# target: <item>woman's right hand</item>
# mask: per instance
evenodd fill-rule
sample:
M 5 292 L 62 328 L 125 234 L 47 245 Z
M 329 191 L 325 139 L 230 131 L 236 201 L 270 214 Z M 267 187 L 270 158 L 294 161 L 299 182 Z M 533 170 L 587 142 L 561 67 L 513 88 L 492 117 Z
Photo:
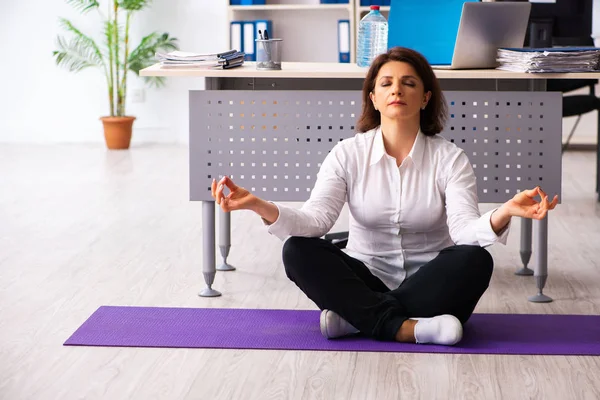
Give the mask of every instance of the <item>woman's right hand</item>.
M 253 205 L 257 202 L 258 198 L 245 189 L 236 185 L 228 176 L 224 176 L 218 183 L 214 178 L 211 187 L 212 196 L 221 207 L 223 211 L 228 212 L 236 210 L 251 209 Z M 226 197 L 223 192 L 226 186 L 231 191 Z

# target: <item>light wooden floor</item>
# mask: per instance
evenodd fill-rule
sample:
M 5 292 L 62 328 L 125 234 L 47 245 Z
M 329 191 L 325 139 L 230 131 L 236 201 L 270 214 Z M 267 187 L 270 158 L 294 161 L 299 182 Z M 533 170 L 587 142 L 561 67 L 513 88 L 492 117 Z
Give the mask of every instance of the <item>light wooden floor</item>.
M 285 277 L 280 259 L 281 242 L 267 234 L 257 216 L 246 212 L 234 213 L 231 261 L 240 270 L 218 275 L 214 286 L 225 294 L 213 300 L 196 296 L 201 287 L 201 204 L 188 202 L 187 147 L 139 146 L 127 152 L 106 152 L 102 146 L 40 146 L 0 145 L 0 399 L 400 399 L 600 399 L 600 357 L 510 356 L 327 352 L 63 347 L 62 343 L 100 305 L 120 305 L 315 309 Z M 490 287 L 475 312 L 600 314 L 600 207 L 594 201 L 594 154 L 570 153 L 564 156 L 563 204 L 550 216 L 550 275 L 546 292 L 556 301 L 545 305 L 529 303 L 525 297 L 535 292 L 533 279 L 512 275 L 519 262 L 519 220 L 515 221 L 508 245 L 491 248 L 497 266 Z

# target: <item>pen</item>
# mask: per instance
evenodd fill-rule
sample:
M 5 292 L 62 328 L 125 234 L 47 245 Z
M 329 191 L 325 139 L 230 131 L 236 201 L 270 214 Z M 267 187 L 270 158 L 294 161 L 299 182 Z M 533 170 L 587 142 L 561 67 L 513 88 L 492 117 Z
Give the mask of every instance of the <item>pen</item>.
M 269 59 L 270 62 L 271 57 L 270 50 L 267 43 L 265 42 L 263 42 L 263 46 L 268 59 Z M 264 37 L 260 30 L 258 31 L 261 38 L 261 40 L 269 40 L 268 32 L 265 28 L 264 33 Z

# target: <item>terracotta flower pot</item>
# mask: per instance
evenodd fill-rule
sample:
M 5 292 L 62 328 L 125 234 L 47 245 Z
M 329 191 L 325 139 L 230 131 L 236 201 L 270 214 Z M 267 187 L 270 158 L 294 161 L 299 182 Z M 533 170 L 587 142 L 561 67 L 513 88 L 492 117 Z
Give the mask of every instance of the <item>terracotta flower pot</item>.
M 102 117 L 100 118 L 103 124 L 106 144 L 109 149 L 127 149 L 129 148 L 132 135 L 132 127 L 133 123 L 136 118 L 131 116 L 124 116 L 122 117 Z

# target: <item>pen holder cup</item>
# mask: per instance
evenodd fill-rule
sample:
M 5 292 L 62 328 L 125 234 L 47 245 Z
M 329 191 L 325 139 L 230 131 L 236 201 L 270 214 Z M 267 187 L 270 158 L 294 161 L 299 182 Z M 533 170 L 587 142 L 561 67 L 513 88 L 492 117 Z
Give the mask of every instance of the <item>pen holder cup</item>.
M 282 39 L 255 39 L 256 45 L 256 70 L 281 70 L 281 57 Z

